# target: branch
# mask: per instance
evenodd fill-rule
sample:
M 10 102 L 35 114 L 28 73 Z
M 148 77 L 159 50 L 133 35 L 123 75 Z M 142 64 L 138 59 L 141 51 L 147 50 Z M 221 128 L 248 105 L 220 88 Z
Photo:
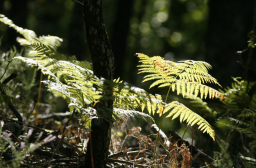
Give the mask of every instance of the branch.
M 192 146 L 192 149 L 193 153 L 191 155 L 195 154 L 195 159 L 200 161 L 201 162 L 206 163 L 204 162 L 211 163 L 214 161 L 212 158 L 201 151 L 196 147 L 194 146 Z M 170 136 L 173 141 L 178 143 L 176 144 L 179 146 L 181 146 L 184 142 L 187 147 L 191 146 L 188 141 L 183 140 L 178 134 L 178 133 L 172 130 L 170 130 L 169 132 L 168 130 L 169 138 Z M 164 144 L 171 143 L 167 137 L 164 133 L 164 132 L 160 130 L 159 133 L 162 141 L 166 143 Z M 151 126 L 151 130 L 153 133 L 157 133 L 159 129 L 156 124 L 154 124 Z
M 0 80 L 2 79 L 6 72 L 9 65 L 12 61 L 14 59 L 10 59 L 12 60 L 8 61 L 8 63 L 5 69 L 5 71 L 1 77 Z M 15 52 L 14 56 L 16 54 Z
M 17 74 L 15 73 L 13 73 L 3 81 L 2 84 L 6 84 L 11 80 L 17 77 Z
M 12 103 L 9 101 L 8 103 L 6 102 L 11 110 L 18 119 L 18 121 L 23 122 L 23 119 L 21 115 Z M 14 79 L 17 75 L 18 74 L 12 73 L 10 76 L 3 81 L 3 84 L 7 84 L 10 80 Z M 1 93 L 6 96 L 7 96 L 7 95 L 3 89 L 1 89 Z

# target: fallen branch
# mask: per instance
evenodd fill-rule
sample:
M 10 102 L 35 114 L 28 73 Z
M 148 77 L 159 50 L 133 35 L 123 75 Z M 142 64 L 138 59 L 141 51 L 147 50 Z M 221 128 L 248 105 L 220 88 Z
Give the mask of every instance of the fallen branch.
M 214 160 L 212 158 L 201 151 L 196 147 L 194 146 L 192 146 L 192 154 L 190 155 L 194 156 L 194 159 L 199 161 L 203 163 L 206 163 L 211 164 Z M 181 146 L 184 142 L 187 147 L 191 146 L 189 142 L 184 140 L 180 137 L 178 133 L 172 130 L 171 130 L 167 132 L 169 136 L 173 142 L 173 143 L 177 143 L 178 146 Z M 169 140 L 169 139 L 161 129 L 159 132 L 160 137 L 165 146 L 168 147 L 167 145 L 171 143 Z M 157 133 L 159 129 L 156 124 L 153 124 L 151 127 L 151 131 L 155 134 Z

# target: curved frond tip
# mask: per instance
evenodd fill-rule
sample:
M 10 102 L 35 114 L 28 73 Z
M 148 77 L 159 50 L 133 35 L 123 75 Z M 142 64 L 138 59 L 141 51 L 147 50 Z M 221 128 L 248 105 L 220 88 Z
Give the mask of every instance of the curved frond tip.
M 163 114 L 166 113 L 170 113 L 165 117 L 172 117 L 172 120 L 180 116 L 180 122 L 185 122 L 192 126 L 196 124 L 198 125 L 198 129 L 204 133 L 206 132 L 207 133 L 211 136 L 214 141 L 215 139 L 215 133 L 210 124 L 203 118 L 199 115 L 194 112 L 182 104 L 176 101 L 173 101 L 172 103 L 166 104 L 164 109 Z

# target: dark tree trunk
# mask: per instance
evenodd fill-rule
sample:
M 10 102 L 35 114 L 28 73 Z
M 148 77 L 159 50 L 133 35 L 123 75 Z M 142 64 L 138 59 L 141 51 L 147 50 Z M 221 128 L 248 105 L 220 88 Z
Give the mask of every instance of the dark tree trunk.
M 242 76 L 243 72 L 242 68 L 237 62 L 239 59 L 235 51 L 240 51 L 247 48 L 248 34 L 251 31 L 253 19 L 253 12 L 254 0 L 215 0 L 211 0 L 209 3 L 209 9 L 210 11 L 209 16 L 208 31 L 206 37 L 207 51 L 205 60 L 213 66 L 213 71 L 212 69 L 210 73 L 216 78 L 217 78 L 221 85 L 224 86 L 230 85 L 231 81 L 232 81 L 231 76 L 235 77 Z
M 130 26 L 129 26 L 131 15 L 132 17 L 132 9 L 134 0 L 122 0 L 118 1 L 118 9 L 117 11 L 115 23 L 114 23 L 112 43 L 113 52 L 115 56 L 116 67 L 115 70 L 115 74 L 114 78 L 116 78 L 121 77 L 123 72 L 124 72 L 123 66 L 125 57 L 126 56 L 127 38 L 129 31 Z
M 112 80 L 114 73 L 114 56 L 111 49 L 105 27 L 103 20 L 102 11 L 102 0 L 84 0 L 84 18 L 86 29 L 86 36 L 92 58 L 94 74 L 99 77 L 104 77 L 105 79 Z M 97 168 L 102 168 L 106 166 L 106 164 L 111 136 L 111 129 L 112 123 L 101 118 L 100 110 L 104 109 L 104 115 L 109 115 L 107 116 L 112 117 L 113 106 L 113 102 L 109 100 L 100 100 L 96 106 L 97 114 L 99 118 L 97 119 L 93 119 L 91 123 L 92 149 L 91 149 L 89 144 L 87 150 L 86 163 L 85 167 L 92 167 L 92 162 L 91 152 L 93 153 L 94 167 Z M 111 96 L 111 93 L 107 93 L 103 91 L 104 96 Z M 110 86 L 105 86 L 106 90 L 111 90 Z

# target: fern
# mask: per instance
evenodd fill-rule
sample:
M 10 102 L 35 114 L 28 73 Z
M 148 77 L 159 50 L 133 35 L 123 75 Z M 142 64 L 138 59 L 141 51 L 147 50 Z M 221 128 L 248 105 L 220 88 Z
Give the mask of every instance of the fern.
M 150 74 L 145 76 L 143 82 L 151 80 L 155 80 L 150 86 L 150 88 L 159 85 L 158 87 L 170 87 L 174 92 L 176 89 L 177 95 L 181 94 L 184 96 L 189 96 L 194 95 L 194 100 L 198 95 L 200 91 L 201 99 L 209 97 L 210 98 L 215 98 L 226 99 L 222 93 L 208 86 L 204 85 L 204 83 L 212 83 L 217 84 L 220 86 L 216 79 L 211 76 L 207 71 L 212 67 L 208 63 L 200 61 L 195 61 L 191 60 L 176 62 L 165 60 L 159 56 L 149 57 L 143 54 L 137 54 L 142 64 L 137 66 L 141 69 L 139 69 L 139 73 L 148 73 Z M 215 134 L 209 123 L 204 119 L 200 116 L 182 104 L 176 101 L 170 103 L 163 106 L 160 114 L 168 113 L 167 117 L 172 117 L 172 120 L 180 116 L 180 122 L 186 121 L 188 124 L 192 125 L 197 124 L 199 129 L 204 132 L 206 132 L 214 139 Z
M 256 109 L 256 82 L 248 82 L 243 80 L 239 81 L 239 78 L 233 78 L 235 82 L 233 84 L 232 82 L 231 88 L 228 87 L 221 91 L 229 100 L 229 102 L 223 102 L 227 109 L 228 109 L 237 113 L 240 113 L 240 111 L 247 112 L 245 109 Z
M 0 21 L 16 29 L 25 38 L 19 38 L 18 42 L 30 49 L 26 57 L 19 56 L 15 58 L 23 61 L 32 66 L 37 66 L 44 74 L 48 76 L 48 80 L 44 81 L 50 91 L 56 95 L 65 98 L 69 104 L 69 107 L 71 111 L 75 108 L 85 115 L 95 116 L 93 107 L 103 99 L 110 99 L 103 94 L 109 91 L 105 88 L 105 84 L 112 85 L 113 90 L 108 92 L 113 92 L 113 96 L 109 97 L 114 101 L 114 108 L 123 109 L 123 115 L 130 114 L 130 116 L 137 114 L 143 117 L 148 116 L 136 110 L 140 109 L 143 112 L 145 108 L 151 114 L 159 113 L 161 115 L 165 113 L 169 113 L 167 117 L 177 118 L 180 115 L 180 121 L 184 121 L 192 125 L 197 124 L 200 130 L 209 134 L 214 140 L 214 131 L 206 120 L 183 105 L 177 102 L 172 102 L 168 104 L 162 101 L 161 95 L 153 95 L 148 93 L 144 90 L 123 82 L 118 79 L 111 81 L 96 77 L 90 67 L 90 63 L 77 61 L 75 57 L 66 57 L 57 52 L 57 48 L 61 45 L 62 39 L 54 36 L 45 36 L 37 37 L 33 31 L 21 28 L 13 24 L 12 21 L 0 14 Z M 137 54 L 140 59 L 141 65 L 140 73 L 151 73 L 145 77 L 144 81 L 157 79 L 150 87 L 158 85 L 162 87 L 166 86 L 171 87 L 173 91 L 177 90 L 177 94 L 193 94 L 196 96 L 200 93 L 202 98 L 210 97 L 211 98 L 224 98 L 223 94 L 203 84 L 206 83 L 213 83 L 218 84 L 217 80 L 208 74 L 208 69 L 212 67 L 207 62 L 193 61 L 182 61 L 177 63 L 163 60 L 161 57 L 149 57 L 143 54 Z M 98 109 L 97 113 L 103 113 L 108 109 Z M 111 116 L 105 116 L 108 121 Z
M 54 36 L 45 36 L 37 37 L 33 31 L 21 28 L 13 24 L 12 21 L 0 14 L 0 21 L 12 27 L 25 37 L 23 38 L 17 38 L 18 42 L 29 49 L 28 53 L 26 57 L 18 56 L 15 59 L 21 60 L 29 65 L 38 67 L 43 73 L 48 76 L 48 80 L 42 82 L 47 85 L 48 89 L 57 96 L 63 97 L 69 104 L 69 108 L 71 112 L 75 108 L 84 115 L 95 116 L 96 113 L 105 113 L 103 112 L 109 109 L 100 109 L 96 112 L 93 107 L 103 99 L 110 99 L 101 93 L 108 91 L 104 88 L 104 84 L 113 85 L 113 96 L 110 98 L 114 100 L 114 117 L 123 117 L 127 116 L 134 117 L 141 117 L 145 119 L 154 119 L 147 114 L 134 110 L 139 108 L 143 111 L 146 107 L 149 112 L 154 114 L 157 108 L 157 103 L 160 103 L 155 96 L 149 94 L 142 89 L 133 86 L 118 80 L 111 81 L 96 77 L 91 69 L 91 63 L 84 61 L 77 61 L 75 56 L 67 57 L 57 52 L 57 48 L 61 45 L 62 39 Z M 104 119 L 110 120 L 111 116 L 102 115 L 106 118 Z

